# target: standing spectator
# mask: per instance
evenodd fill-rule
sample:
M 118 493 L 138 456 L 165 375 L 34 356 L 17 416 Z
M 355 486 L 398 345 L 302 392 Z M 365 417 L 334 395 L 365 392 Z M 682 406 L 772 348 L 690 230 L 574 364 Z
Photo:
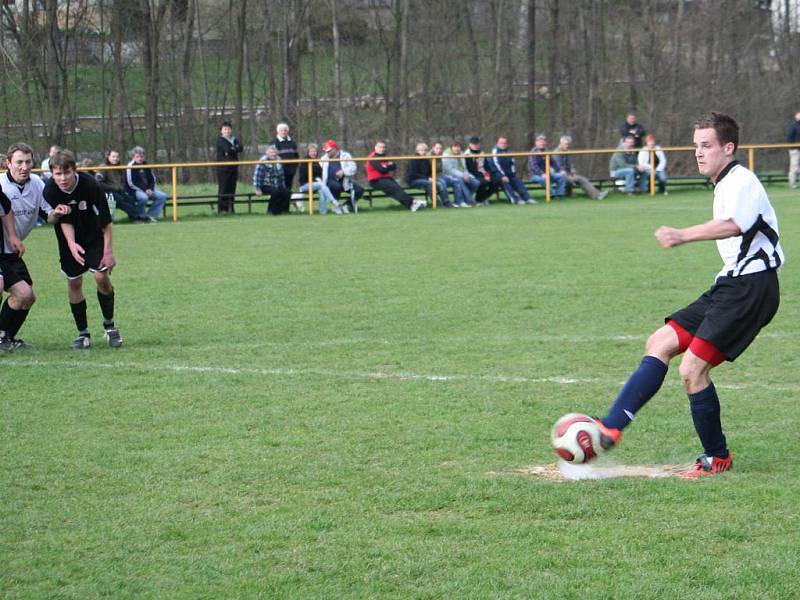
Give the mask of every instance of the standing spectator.
M 279 158 L 282 161 L 290 160 L 299 158 L 299 155 L 296 142 L 289 134 L 290 129 L 287 123 L 279 123 L 276 128 L 277 136 L 272 140 L 272 144 L 277 148 Z M 282 165 L 285 181 L 285 188 L 291 192 L 294 176 L 298 167 L 298 163 L 284 163 Z
M 621 145 L 616 152 L 612 154 L 609 164 L 609 170 L 611 178 L 624 178 L 625 182 L 625 192 L 629 195 L 634 194 L 636 180 L 639 178 L 644 168 L 638 164 L 637 155 L 634 148 L 634 137 L 631 135 L 625 137 Z
M 534 147 L 530 148 L 533 155 L 528 158 L 528 168 L 531 182 L 539 184 L 546 188 L 546 161 L 542 153 L 547 151 L 547 137 L 543 134 L 539 134 L 536 138 Z M 562 172 L 557 156 L 551 156 L 550 161 L 550 178 L 551 186 L 555 186 L 551 191 L 551 195 L 556 198 L 563 198 L 566 192 L 567 178 Z
M 452 189 L 455 207 L 471 207 L 471 199 L 469 190 L 461 177 L 446 174 L 441 158 L 436 158 L 437 173 L 445 182 Z M 431 151 L 431 155 L 442 158 L 444 150 L 443 143 L 438 141 L 433 144 Z
M 432 175 L 432 162 L 428 155 L 429 148 L 426 143 L 421 142 L 416 145 L 415 152 L 418 157 L 408 161 L 405 174 L 406 184 L 410 187 L 421 189 L 430 197 L 432 193 L 433 182 Z M 437 177 L 436 183 L 439 205 L 444 208 L 452 208 L 453 206 L 449 199 L 445 180 L 441 177 Z
M 274 215 L 278 215 L 288 211 L 292 193 L 286 187 L 283 166 L 280 162 L 278 151 L 275 145 L 270 145 L 259 161 L 273 161 L 269 163 L 259 163 L 254 172 L 253 183 L 256 196 L 269 195 L 268 212 Z
M 4 154 L 0 153 L 0 170 L 7 170 L 8 166 L 8 159 L 6 154 Z
M 641 148 L 643 144 L 643 139 L 646 134 L 646 132 L 643 126 L 637 122 L 637 115 L 633 112 L 629 112 L 626 119 L 620 127 L 620 141 L 624 140 L 624 138 L 630 135 L 634 137 L 634 148 Z
M 800 170 L 800 148 L 793 148 L 789 150 L 790 162 L 788 176 L 788 182 L 791 189 L 797 189 L 797 175 Z M 787 132 L 786 138 L 786 142 L 792 144 L 800 144 L 800 112 L 796 112 L 794 117 L 794 121 L 790 126 Z
M 492 151 L 492 158 L 487 163 L 492 173 L 492 179 L 498 186 L 502 188 L 506 196 L 510 203 L 515 205 L 532 204 L 536 204 L 535 200 L 529 196 L 524 184 L 516 174 L 516 167 L 514 157 L 507 156 L 508 150 L 508 142 L 506 136 L 500 136 Z
M 325 154 L 321 157 L 322 171 L 322 179 L 338 202 L 342 193 L 346 193 L 348 197 L 346 201 L 340 205 L 345 214 L 351 210 L 357 213 L 357 203 L 364 193 L 364 188 L 353 179 L 357 171 L 357 164 L 352 160 L 352 156 L 347 152 L 340 149 L 334 140 L 328 139 L 322 149 Z
M 489 206 L 489 198 L 499 189 L 492 180 L 492 174 L 488 167 L 486 159 L 481 156 L 474 156 L 482 154 L 480 137 L 476 136 L 471 136 L 468 141 L 468 147 L 465 153 L 465 163 L 468 171 L 479 181 L 480 185 L 475 195 L 475 201 L 477 206 Z
M 667 161 L 666 156 L 660 146 L 656 145 L 656 137 L 652 134 L 648 134 L 645 138 L 646 145 L 638 152 L 638 164 L 641 169 L 642 185 L 642 190 L 645 191 L 649 190 L 649 181 L 651 168 L 650 161 L 651 150 L 655 152 L 655 177 L 658 187 L 658 194 L 667 195 L 666 186 L 667 176 L 666 171 Z
M 51 158 L 55 156 L 56 153 L 62 150 L 61 146 L 56 145 L 52 145 L 49 149 L 48 155 L 42 162 L 40 167 L 42 171 L 39 175 L 45 183 L 51 176 L 50 162 Z
M 100 170 L 96 172 L 95 177 L 108 200 L 109 196 L 116 207 L 124 211 L 132 223 L 146 223 L 150 221 L 145 216 L 144 205 L 137 204 L 136 198 L 125 190 L 123 170 L 118 169 L 112 170 Z M 110 150 L 105 154 L 104 166 L 120 166 L 120 154 L 115 150 Z
M 151 169 L 146 167 L 145 152 L 141 146 L 136 146 L 131 151 L 132 160 L 128 163 L 129 167 L 126 171 L 125 190 L 129 193 L 134 195 L 141 210 L 140 217 L 155 223 L 161 215 L 167 199 L 166 194 L 156 189 L 156 178 Z M 152 202 L 148 210 L 146 206 L 148 201 Z
M 589 197 L 594 200 L 602 200 L 607 196 L 608 192 L 601 192 L 584 176 L 577 173 L 572 162 L 572 156 L 569 154 L 558 154 L 558 163 L 562 173 L 567 179 L 567 186 L 569 191 L 577 183 Z M 559 141 L 558 152 L 565 152 L 569 150 L 572 139 L 570 136 L 562 136 Z
M 224 165 L 216 168 L 218 184 L 218 213 L 223 214 L 234 211 L 235 195 L 238 178 L 238 165 Z M 216 143 L 216 161 L 222 163 L 230 163 L 239 161 L 239 156 L 243 151 L 243 146 L 233 134 L 232 127 L 230 121 L 223 121 L 220 127 L 220 134 Z
M 467 168 L 462 145 L 460 141 L 454 139 L 448 149 L 444 151 L 442 161 L 443 170 L 445 176 L 460 181 L 464 191 L 462 199 L 462 207 L 470 207 L 474 205 L 474 195 L 480 187 L 481 184 L 477 178 L 471 174 Z
M 386 145 L 383 140 L 378 140 L 375 144 L 373 150 L 367 157 L 371 159 L 367 163 L 366 168 L 367 176 L 370 186 L 397 200 L 405 207 L 414 212 L 428 205 L 425 200 L 415 200 L 410 197 L 393 177 L 397 167 L 396 162 L 385 159 Z
M 334 214 L 342 214 L 341 208 L 322 178 L 322 166 L 319 161 L 318 149 L 317 144 L 311 143 L 308 145 L 306 158 L 310 159 L 312 174 L 312 179 L 309 183 L 308 168 L 308 164 L 301 164 L 299 170 L 299 191 L 304 193 L 308 192 L 310 185 L 312 190 L 318 193 L 320 214 L 326 214 L 329 203 L 332 207 Z
M 88 326 L 86 299 L 83 290 L 83 275 L 89 271 L 93 273 L 97 290 L 97 297 L 103 317 L 104 336 L 109 346 L 116 348 L 121 346 L 123 342 L 114 320 L 115 291 L 109 276 L 116 264 L 112 241 L 112 220 L 105 197 L 93 176 L 84 172 L 77 172 L 75 158 L 71 152 L 64 150 L 56 153 L 51 160 L 52 179 L 45 185 L 44 196 L 52 208 L 65 207 L 68 211 L 61 216 L 55 230 L 58 245 L 61 269 L 67 279 L 68 297 L 73 318 L 78 330 L 78 336 L 70 346 L 75 349 L 85 349 L 91 347 L 91 338 Z

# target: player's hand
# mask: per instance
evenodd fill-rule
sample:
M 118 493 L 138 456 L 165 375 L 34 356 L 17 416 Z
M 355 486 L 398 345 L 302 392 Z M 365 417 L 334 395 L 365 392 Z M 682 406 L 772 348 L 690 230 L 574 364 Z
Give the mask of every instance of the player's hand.
M 67 215 L 71 213 L 71 207 L 66 204 L 60 204 L 55 207 L 53 212 L 60 217 Z
M 9 240 L 9 244 L 12 250 L 20 259 L 25 252 L 25 247 L 22 241 L 19 238 L 15 237 L 13 239 Z
M 677 246 L 685 242 L 681 230 L 669 227 L 663 226 L 655 231 L 655 236 L 661 246 L 665 248 L 669 248 Z
M 145 193 L 148 197 L 148 198 L 152 196 L 153 194 L 153 190 L 148 189 L 144 191 L 146 192 Z
M 108 273 L 111 273 L 116 265 L 116 261 L 114 256 L 112 252 L 108 252 L 104 254 L 99 266 L 106 268 Z
M 342 179 L 344 177 L 344 173 L 343 170 L 340 169 L 335 173 L 335 177 L 338 179 Z
M 70 246 L 70 251 L 74 259 L 79 265 L 84 266 L 85 262 L 84 256 L 85 252 L 81 245 L 75 243 Z
M 509 181 L 510 181 L 508 177 L 503 176 L 502 178 L 501 176 L 501 181 L 504 183 L 509 183 Z

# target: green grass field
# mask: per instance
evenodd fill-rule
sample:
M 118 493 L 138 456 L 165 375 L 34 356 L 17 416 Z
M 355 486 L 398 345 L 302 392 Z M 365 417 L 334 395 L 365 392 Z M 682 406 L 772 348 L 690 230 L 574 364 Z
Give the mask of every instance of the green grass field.
M 799 598 L 800 470 L 796 456 L 798 432 L 800 197 L 782 187 L 768 189 L 779 216 L 787 264 L 781 275 L 783 299 L 777 318 L 738 362 L 714 373 L 736 470 L 720 476 L 692 482 L 676 478 L 558 481 L 515 473 L 524 467 L 556 463 L 549 442 L 550 425 L 564 412 L 602 413 L 641 357 L 646 337 L 669 312 L 693 299 L 710 284 L 721 263 L 712 242 L 662 250 L 652 236 L 658 225 L 684 226 L 710 218 L 711 192 L 681 192 L 653 199 L 612 196 L 601 204 L 578 199 L 548 206 L 406 212 L 382 205 L 349 217 L 239 215 L 115 227 L 117 321 L 127 345 L 118 351 L 101 346 L 97 300 L 88 296 L 96 347 L 81 353 L 68 349 L 74 333 L 52 232 L 37 229 L 26 242 L 39 300 L 21 334 L 34 347 L 0 358 L 0 595 L 4 598 L 671 598 Z M 609 459 L 624 466 L 690 463 L 699 449 L 675 363 L 659 395 L 646 407 Z

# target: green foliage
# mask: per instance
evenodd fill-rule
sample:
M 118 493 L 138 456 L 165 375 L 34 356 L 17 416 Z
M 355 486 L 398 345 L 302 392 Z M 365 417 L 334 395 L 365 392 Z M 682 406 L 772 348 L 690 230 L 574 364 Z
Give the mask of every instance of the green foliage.
M 600 203 L 577 198 L 551 205 L 410 213 L 386 204 L 350 217 L 189 216 L 176 223 L 115 226 L 117 318 L 126 346 L 115 352 L 101 344 L 99 312 L 92 292 L 87 295 L 96 347 L 80 353 L 67 349 L 74 334 L 52 232 L 38 229 L 29 238 L 27 259 L 40 298 L 21 334 L 33 348 L 0 358 L 4 386 L 0 406 L 0 597 L 275 598 L 789 598 L 797 596 L 800 471 L 792 450 L 797 444 L 797 373 L 799 219 L 797 199 L 782 188 L 769 191 L 780 216 L 788 263 L 782 273 L 783 305 L 774 322 L 739 361 L 714 373 L 736 462 L 733 472 L 698 482 L 673 479 L 554 482 L 513 473 L 518 467 L 555 462 L 548 441 L 550 424 L 568 410 L 602 413 L 640 358 L 645 338 L 668 312 L 694 298 L 711 282 L 720 262 L 712 243 L 662 250 L 651 234 L 661 223 L 682 226 L 708 219 L 709 192 L 678 192 L 663 199 L 611 197 Z M 623 465 L 689 462 L 698 448 L 675 367 L 657 398 L 643 411 L 612 458 Z

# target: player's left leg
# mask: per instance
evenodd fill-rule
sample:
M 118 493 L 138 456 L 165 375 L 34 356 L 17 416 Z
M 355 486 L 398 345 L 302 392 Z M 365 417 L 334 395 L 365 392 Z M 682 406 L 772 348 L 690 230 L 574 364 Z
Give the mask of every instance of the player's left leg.
M 699 338 L 694 338 L 691 345 L 682 358 L 679 370 L 689 400 L 693 423 L 704 450 L 691 470 L 683 476 L 694 477 L 719 473 L 729 470 L 732 466 L 732 460 L 721 425 L 721 410 L 718 396 L 714 385 L 710 377 L 710 371 L 724 360 L 724 356 L 718 349 L 708 342 Z
M 36 299 L 32 286 L 28 279 L 20 279 L 7 288 L 8 295 L 0 310 L 0 352 L 12 351 L 26 346 L 25 342 L 15 337 L 26 320 L 30 310 Z
M 122 339 L 118 329 L 116 328 L 114 320 L 114 305 L 115 295 L 113 286 L 111 282 L 110 275 L 105 271 L 95 271 L 95 280 L 97 287 L 97 296 L 103 317 L 104 336 L 110 347 L 120 347 L 122 344 Z
M 78 337 L 72 342 L 71 347 L 74 349 L 85 349 L 91 347 L 91 336 L 88 327 L 87 306 L 82 287 L 83 281 L 83 274 L 77 276 L 68 278 L 68 295 L 70 306 L 74 321 L 78 330 Z

